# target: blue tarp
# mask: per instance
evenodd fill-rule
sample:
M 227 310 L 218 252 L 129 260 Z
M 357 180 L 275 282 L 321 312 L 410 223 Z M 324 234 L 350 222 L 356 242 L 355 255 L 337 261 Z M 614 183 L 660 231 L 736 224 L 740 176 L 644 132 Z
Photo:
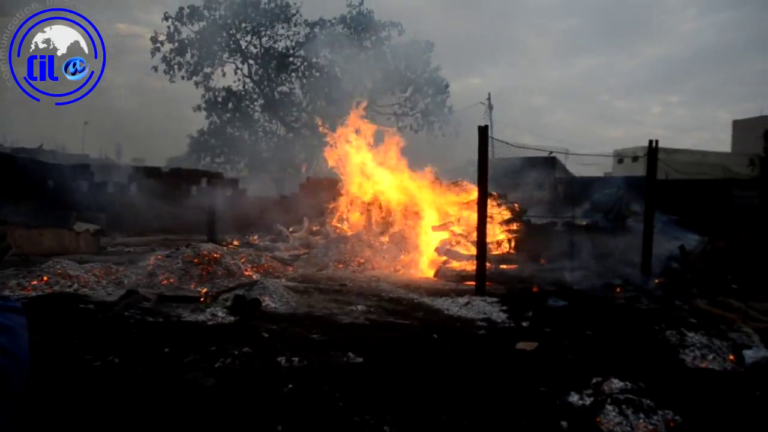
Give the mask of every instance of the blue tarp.
M 16 302 L 6 297 L 0 297 L 0 430 L 5 431 L 11 430 L 11 416 L 25 388 L 29 372 L 29 342 L 27 321 L 23 308 Z

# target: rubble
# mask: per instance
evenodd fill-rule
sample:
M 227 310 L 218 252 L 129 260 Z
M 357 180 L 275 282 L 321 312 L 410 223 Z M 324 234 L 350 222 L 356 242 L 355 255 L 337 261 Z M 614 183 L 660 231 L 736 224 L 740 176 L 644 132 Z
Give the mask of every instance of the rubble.
M 566 398 L 569 403 L 581 409 L 593 411 L 596 415 L 595 422 L 600 429 L 606 432 L 626 432 L 649 431 L 665 432 L 683 421 L 671 411 L 660 409 L 651 401 L 632 393 L 638 391 L 638 386 L 612 378 L 594 378 L 592 382 L 590 388 L 581 392 L 573 392 Z
M 734 371 L 742 369 L 735 362 L 733 346 L 734 341 L 725 341 L 708 336 L 702 333 L 681 329 L 667 331 L 666 336 L 669 341 L 678 348 L 680 357 L 688 367 L 695 368 L 701 368 L 728 371 Z
M 227 324 L 235 321 L 235 317 L 231 316 L 225 309 L 219 306 L 211 306 L 189 311 L 183 311 L 181 314 L 181 319 L 185 321 L 198 322 L 210 324 Z
M 98 300 L 115 300 L 128 291 L 151 297 L 156 303 L 193 304 L 217 300 L 224 293 L 243 293 L 261 303 L 265 309 L 282 310 L 290 306 L 292 298 L 279 280 L 272 278 L 286 273 L 286 267 L 255 250 L 243 249 L 234 250 L 211 244 L 194 244 L 186 247 L 155 254 L 141 263 L 122 266 L 99 263 L 80 264 L 64 259 L 53 259 L 36 268 L 12 269 L 3 272 L 0 281 L 0 290 L 3 294 L 21 298 L 56 292 L 83 294 Z M 196 321 L 217 322 L 228 322 L 232 317 L 222 308 L 216 306 L 203 312 L 185 312 L 185 319 Z
M 102 299 L 115 299 L 124 290 L 139 284 L 138 275 L 126 273 L 124 268 L 110 264 L 102 264 L 96 263 L 80 265 L 72 261 L 61 259 L 54 259 L 47 262 L 38 268 L 5 271 L 0 279 L 0 292 L 17 297 L 25 297 L 54 292 L 85 294 Z
M 536 342 L 520 342 L 516 344 L 515 349 L 519 350 L 532 351 L 536 349 L 540 343 Z

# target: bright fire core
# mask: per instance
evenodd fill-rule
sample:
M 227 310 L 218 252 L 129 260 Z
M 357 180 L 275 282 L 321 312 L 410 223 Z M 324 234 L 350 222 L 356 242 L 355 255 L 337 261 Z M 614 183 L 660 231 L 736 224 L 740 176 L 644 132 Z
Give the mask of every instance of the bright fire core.
M 439 181 L 434 170 L 430 168 L 418 171 L 410 169 L 402 152 L 405 142 L 396 130 L 374 125 L 365 118 L 365 106 L 354 109 L 344 123 L 334 131 L 321 126 L 328 143 L 323 153 L 329 165 L 341 178 L 341 196 L 330 212 L 331 224 L 336 230 L 346 234 L 362 233 L 374 236 L 385 243 L 397 243 L 400 253 L 399 267 L 407 274 L 432 277 L 440 266 L 467 269 L 475 268 L 472 260 L 448 260 L 437 251 L 449 249 L 460 254 L 475 255 L 478 191 L 476 186 L 464 181 L 449 183 Z M 489 253 L 494 254 L 514 252 L 514 228 L 502 223 L 512 217 L 511 209 L 492 198 L 488 205 L 488 237 Z

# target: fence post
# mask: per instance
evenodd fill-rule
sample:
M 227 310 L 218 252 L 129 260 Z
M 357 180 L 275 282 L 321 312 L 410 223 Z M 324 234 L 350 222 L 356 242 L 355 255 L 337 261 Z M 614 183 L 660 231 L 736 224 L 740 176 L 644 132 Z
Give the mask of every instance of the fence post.
M 476 295 L 485 295 L 486 289 L 487 239 L 487 227 L 489 183 L 489 125 L 478 126 L 478 154 L 477 185 L 478 189 L 477 210 L 477 229 L 475 291 Z
M 641 268 L 642 276 L 650 277 L 652 270 L 653 246 L 655 222 L 656 202 L 656 188 L 658 168 L 658 153 L 659 145 L 658 140 L 649 140 L 646 158 L 646 172 L 644 202 L 644 213 L 642 243 Z
M 768 169 L 767 158 L 768 160 L 768 129 L 767 128 L 763 135 L 764 141 L 762 154 L 760 158 L 759 173 L 758 196 L 759 216 L 760 218 L 758 223 L 761 236 L 761 244 L 765 245 L 768 240 L 768 230 L 765 222 L 768 217 L 768 173 L 766 173 L 766 169 Z

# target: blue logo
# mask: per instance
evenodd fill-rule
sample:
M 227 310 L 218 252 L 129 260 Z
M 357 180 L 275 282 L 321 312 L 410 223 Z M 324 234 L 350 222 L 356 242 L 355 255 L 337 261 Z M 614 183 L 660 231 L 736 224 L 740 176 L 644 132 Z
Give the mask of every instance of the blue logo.
M 89 71 L 89 67 L 84 59 L 80 57 L 73 57 L 66 61 L 63 65 L 62 70 L 65 76 L 68 80 L 75 81 L 79 80 L 83 78 L 87 75 Z
M 58 8 L 49 8 L 33 14 L 17 27 L 10 45 L 8 55 L 11 73 L 18 87 L 29 97 L 38 102 L 44 97 L 55 101 L 55 105 L 69 105 L 84 98 L 93 92 L 103 76 L 106 64 L 106 52 L 103 38 L 94 24 L 84 16 L 70 9 Z M 24 73 L 19 72 L 26 66 Z M 47 16 L 38 18 L 41 14 Z

